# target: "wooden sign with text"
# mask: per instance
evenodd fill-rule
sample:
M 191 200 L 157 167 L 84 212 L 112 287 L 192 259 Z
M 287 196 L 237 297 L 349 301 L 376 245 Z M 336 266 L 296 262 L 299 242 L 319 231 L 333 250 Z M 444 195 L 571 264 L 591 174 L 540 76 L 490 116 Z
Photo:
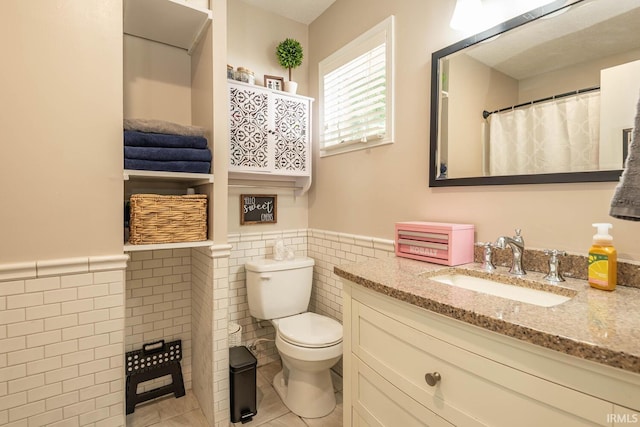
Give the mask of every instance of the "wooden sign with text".
M 254 195 L 242 194 L 240 197 L 240 225 L 268 223 L 277 223 L 277 195 Z

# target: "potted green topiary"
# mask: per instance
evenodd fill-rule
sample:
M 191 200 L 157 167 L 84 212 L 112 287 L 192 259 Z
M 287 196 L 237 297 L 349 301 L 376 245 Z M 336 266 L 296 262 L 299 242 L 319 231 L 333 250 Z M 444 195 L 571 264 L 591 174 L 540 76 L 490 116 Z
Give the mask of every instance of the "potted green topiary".
M 303 49 L 300 43 L 296 39 L 287 38 L 277 46 L 276 53 L 279 64 L 284 68 L 288 68 L 289 72 L 289 81 L 286 86 L 286 90 L 291 93 L 296 93 L 297 87 L 297 83 L 291 80 L 291 70 L 301 65 L 303 58 Z

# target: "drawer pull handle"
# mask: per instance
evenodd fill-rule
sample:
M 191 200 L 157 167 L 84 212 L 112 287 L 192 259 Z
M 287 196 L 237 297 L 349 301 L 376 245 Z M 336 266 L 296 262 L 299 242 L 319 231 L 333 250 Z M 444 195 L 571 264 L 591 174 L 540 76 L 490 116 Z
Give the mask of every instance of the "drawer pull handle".
M 441 375 L 437 372 L 433 372 L 435 373 L 427 373 L 425 376 L 425 380 L 429 386 L 435 386 L 441 379 Z

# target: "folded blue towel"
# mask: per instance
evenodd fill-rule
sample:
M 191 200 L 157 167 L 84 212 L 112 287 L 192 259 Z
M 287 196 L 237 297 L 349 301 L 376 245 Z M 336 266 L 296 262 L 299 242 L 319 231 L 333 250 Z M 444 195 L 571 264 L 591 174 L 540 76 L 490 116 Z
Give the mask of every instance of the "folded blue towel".
M 160 171 L 179 172 L 202 173 L 209 173 L 211 162 L 189 161 L 158 161 L 135 159 L 130 159 L 124 158 L 124 169 Z
M 128 159 L 135 159 L 161 161 L 197 161 L 210 162 L 212 158 L 211 151 L 207 148 L 203 149 L 183 148 L 149 147 L 140 147 L 124 146 L 124 157 Z
M 124 146 L 152 147 L 179 148 L 186 148 L 203 149 L 208 147 L 206 138 L 198 136 L 175 135 L 155 133 L 149 133 L 134 131 L 124 131 Z

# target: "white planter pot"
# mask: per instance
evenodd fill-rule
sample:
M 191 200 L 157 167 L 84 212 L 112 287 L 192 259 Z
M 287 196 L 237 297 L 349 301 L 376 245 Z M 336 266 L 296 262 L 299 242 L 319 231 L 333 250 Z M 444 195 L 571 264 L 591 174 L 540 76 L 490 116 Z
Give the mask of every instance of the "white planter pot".
M 288 93 L 295 94 L 296 94 L 298 85 L 298 83 L 294 81 L 287 81 L 285 85 L 285 89 Z

